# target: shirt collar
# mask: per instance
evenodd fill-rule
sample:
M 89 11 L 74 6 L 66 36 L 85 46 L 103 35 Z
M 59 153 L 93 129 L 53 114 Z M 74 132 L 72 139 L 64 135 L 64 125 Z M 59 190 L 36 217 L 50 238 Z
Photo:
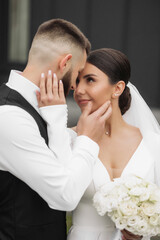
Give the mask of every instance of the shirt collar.
M 38 86 L 37 86 L 29 80 L 26 78 L 22 76 L 20 71 L 12 70 L 11 71 L 8 82 L 5 84 L 12 89 L 13 89 L 20 93 L 39 113 L 38 101 L 37 103 L 36 93 L 37 89 L 38 91 L 40 90 Z

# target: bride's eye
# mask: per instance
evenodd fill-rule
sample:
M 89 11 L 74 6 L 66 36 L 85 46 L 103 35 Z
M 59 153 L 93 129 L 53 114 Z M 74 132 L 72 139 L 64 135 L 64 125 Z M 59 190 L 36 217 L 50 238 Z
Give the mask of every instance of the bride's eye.
M 88 79 L 87 77 L 87 82 L 92 83 L 90 82 L 95 82 L 95 80 L 93 78 L 89 77 Z

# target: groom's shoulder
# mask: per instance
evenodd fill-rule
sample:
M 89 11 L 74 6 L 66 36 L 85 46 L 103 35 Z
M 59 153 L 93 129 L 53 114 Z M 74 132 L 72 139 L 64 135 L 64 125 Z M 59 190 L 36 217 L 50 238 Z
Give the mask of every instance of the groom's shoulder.
M 33 126 L 37 124 L 35 122 L 34 120 L 30 114 L 28 112 L 21 108 L 16 106 L 2 105 L 4 106 L 0 106 L 0 127 L 1 136 L 2 138 L 4 132 L 4 136 L 8 136 L 14 135 L 14 132 L 18 137 L 18 132 L 19 134 L 24 131 L 22 130 L 24 129 L 33 129 Z

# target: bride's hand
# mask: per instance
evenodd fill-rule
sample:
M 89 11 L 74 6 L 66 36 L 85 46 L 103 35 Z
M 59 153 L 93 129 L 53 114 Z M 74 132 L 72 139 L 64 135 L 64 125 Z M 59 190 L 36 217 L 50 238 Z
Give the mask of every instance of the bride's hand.
M 141 240 L 142 238 L 142 236 L 135 235 L 124 229 L 124 230 L 121 231 L 122 235 L 122 240 Z
M 64 94 L 63 84 L 61 80 L 59 82 L 55 73 L 53 75 L 51 70 L 49 70 L 47 76 L 45 76 L 43 72 L 41 75 L 40 84 L 40 93 L 38 90 L 36 93 L 38 104 L 39 107 L 54 105 L 66 104 L 66 102 Z

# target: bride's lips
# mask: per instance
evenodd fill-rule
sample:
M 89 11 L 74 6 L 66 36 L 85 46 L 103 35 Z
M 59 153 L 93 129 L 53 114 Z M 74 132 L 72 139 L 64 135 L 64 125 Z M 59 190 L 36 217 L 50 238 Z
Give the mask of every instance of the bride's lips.
M 89 104 L 87 103 L 91 100 L 87 99 L 79 99 L 78 102 L 79 105 L 84 105 Z

